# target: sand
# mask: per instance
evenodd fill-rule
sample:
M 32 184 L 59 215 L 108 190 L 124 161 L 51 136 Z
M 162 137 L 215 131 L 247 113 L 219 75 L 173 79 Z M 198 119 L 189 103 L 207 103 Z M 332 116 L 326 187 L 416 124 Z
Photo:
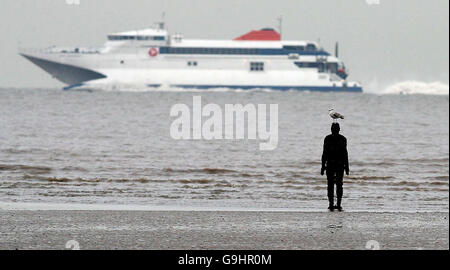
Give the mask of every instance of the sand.
M 67 244 L 84 249 L 186 249 L 190 250 L 207 249 L 248 249 L 252 250 L 299 249 L 366 249 L 369 241 L 372 247 L 382 249 L 449 249 L 449 213 L 379 213 L 325 212 L 315 213 L 293 212 L 269 212 L 225 211 L 216 212 L 202 211 L 90 211 L 56 210 L 35 211 L 19 210 L 8 211 L 0 209 L 0 249 L 65 249 Z

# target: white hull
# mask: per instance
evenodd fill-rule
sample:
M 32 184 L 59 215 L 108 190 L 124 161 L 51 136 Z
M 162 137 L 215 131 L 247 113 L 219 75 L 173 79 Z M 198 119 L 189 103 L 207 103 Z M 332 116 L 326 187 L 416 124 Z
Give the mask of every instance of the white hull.
M 316 67 L 300 67 L 294 63 L 315 63 L 319 58 L 328 63 L 338 63 L 338 58 L 328 55 L 298 55 L 293 58 L 284 54 L 230 55 L 205 54 L 175 54 L 163 53 L 162 48 L 165 44 L 148 44 L 140 47 L 138 43 L 108 42 L 102 50 L 94 51 L 70 51 L 58 49 L 51 49 L 44 51 L 21 52 L 22 55 L 61 81 L 68 85 L 67 89 L 78 88 L 102 88 L 114 86 L 163 87 L 175 87 L 207 89 L 212 88 L 240 88 L 244 89 L 259 88 L 269 88 L 281 90 L 293 89 L 319 91 L 351 91 L 358 92 L 362 91 L 361 84 L 354 82 L 348 82 L 329 71 L 320 70 Z M 215 43 L 208 42 L 209 46 L 223 46 L 236 47 L 270 47 L 270 53 L 285 43 L 277 42 L 242 42 L 238 41 L 228 42 L 219 41 Z M 250 68 L 254 62 L 263 64 L 263 70 L 254 71 Z M 182 42 L 166 48 L 186 46 Z M 149 54 L 149 49 L 154 51 L 154 55 Z M 194 44 L 202 43 L 199 41 Z

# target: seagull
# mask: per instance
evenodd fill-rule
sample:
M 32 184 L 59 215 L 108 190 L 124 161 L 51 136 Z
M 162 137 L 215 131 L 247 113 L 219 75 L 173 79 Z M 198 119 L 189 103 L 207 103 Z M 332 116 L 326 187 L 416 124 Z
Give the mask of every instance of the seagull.
M 344 119 L 344 116 L 339 113 L 334 111 L 334 109 L 330 109 L 329 112 L 330 117 L 335 121 L 337 121 L 337 119 Z

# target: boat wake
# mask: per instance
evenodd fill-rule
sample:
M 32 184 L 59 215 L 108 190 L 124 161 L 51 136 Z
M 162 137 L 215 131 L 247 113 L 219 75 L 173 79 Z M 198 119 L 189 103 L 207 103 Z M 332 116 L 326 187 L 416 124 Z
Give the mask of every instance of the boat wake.
M 202 89 L 167 86 L 162 85 L 156 87 L 152 87 L 140 85 L 129 85 L 97 85 L 94 87 L 81 86 L 70 90 L 71 91 L 85 91 L 130 92 L 206 92 L 265 92 L 279 92 L 279 90 L 265 88 L 245 89 L 221 87 L 214 88 L 210 88 L 207 90 Z M 367 93 L 395 95 L 412 95 L 416 94 L 425 95 L 449 95 L 449 85 L 441 82 L 434 82 L 430 83 L 417 81 L 405 81 L 398 83 L 392 84 L 384 88 L 384 89 L 377 84 L 368 87 Z M 287 92 L 296 92 L 299 90 L 287 90 Z M 306 93 L 311 91 L 302 91 Z M 380 90 L 381 87 L 384 90 Z
M 221 87 L 204 89 L 179 87 L 169 86 L 149 87 L 137 85 L 129 85 L 125 86 L 121 85 L 98 85 L 94 87 L 79 87 L 68 90 L 71 91 L 86 91 L 90 92 L 94 91 L 117 92 L 192 92 L 196 93 L 201 92 L 254 92 L 277 92 L 279 91 L 271 89 L 265 88 L 245 89 L 233 88 Z M 295 89 L 291 91 L 296 91 Z
M 430 83 L 415 81 L 405 81 L 388 86 L 382 93 L 385 94 L 411 94 L 434 95 L 449 95 L 449 85 L 439 82 L 434 82 Z

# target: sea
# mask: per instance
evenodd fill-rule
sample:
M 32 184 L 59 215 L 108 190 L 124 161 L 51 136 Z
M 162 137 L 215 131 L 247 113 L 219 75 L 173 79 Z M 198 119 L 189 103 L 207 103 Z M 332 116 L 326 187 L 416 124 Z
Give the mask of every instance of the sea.
M 70 91 L 36 88 L 31 89 L 11 88 L 0 89 L 0 208 L 13 205 L 35 207 L 53 205 L 70 208 L 75 205 L 82 208 L 115 206 L 121 209 L 184 209 L 286 211 L 326 211 L 327 205 L 326 177 L 320 175 L 323 140 L 330 132 L 331 119 L 327 111 L 332 108 L 345 115 L 345 120 L 340 120 L 341 132 L 347 138 L 350 166 L 350 174 L 344 178 L 343 208 L 347 211 L 426 212 L 449 212 L 449 107 L 448 84 L 445 91 L 428 91 L 427 86 L 419 85 L 420 91 L 413 91 L 414 83 L 404 83 L 391 87 L 386 91 L 363 93 L 323 93 L 299 91 L 271 91 L 264 89 L 245 91 L 222 89 L 207 91 L 172 89 L 129 89 Z M 273 151 L 260 151 L 260 139 L 184 140 L 173 139 L 170 128 L 175 119 L 170 113 L 173 106 L 181 103 L 192 109 L 194 96 L 201 97 L 203 105 L 214 103 L 223 109 L 226 104 L 278 104 L 278 146 Z

